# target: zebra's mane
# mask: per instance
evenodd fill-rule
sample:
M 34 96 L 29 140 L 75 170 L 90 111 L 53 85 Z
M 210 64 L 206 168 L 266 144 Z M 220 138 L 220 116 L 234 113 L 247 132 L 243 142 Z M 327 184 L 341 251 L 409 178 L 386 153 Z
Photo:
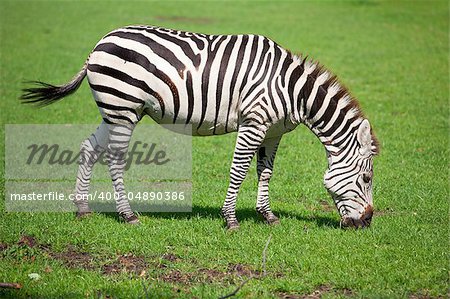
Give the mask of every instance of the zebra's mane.
M 366 118 L 357 100 L 339 80 L 334 74 L 317 61 L 311 59 L 306 55 L 289 53 L 293 60 L 298 62 L 302 66 L 303 70 L 308 72 L 308 76 L 312 77 L 312 82 L 316 82 L 321 75 L 325 78 L 319 88 L 325 93 L 334 88 L 335 96 L 330 98 L 330 102 L 334 101 L 333 105 L 340 107 L 340 113 L 348 113 L 350 110 L 354 117 L 365 119 Z M 374 133 L 373 129 L 371 128 L 372 151 L 375 155 L 379 153 L 380 148 L 378 140 Z M 310 89 L 312 89 L 311 85 Z

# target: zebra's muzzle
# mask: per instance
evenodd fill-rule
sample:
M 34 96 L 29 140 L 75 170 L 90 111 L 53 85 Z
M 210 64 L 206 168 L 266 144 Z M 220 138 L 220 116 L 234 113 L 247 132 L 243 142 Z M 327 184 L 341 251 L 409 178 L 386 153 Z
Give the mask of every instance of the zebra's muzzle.
M 368 227 L 370 226 L 373 214 L 373 210 L 372 206 L 367 206 L 365 209 L 364 213 L 362 214 L 360 218 L 355 219 L 355 218 L 345 216 L 341 218 L 340 225 L 343 228 L 363 228 Z

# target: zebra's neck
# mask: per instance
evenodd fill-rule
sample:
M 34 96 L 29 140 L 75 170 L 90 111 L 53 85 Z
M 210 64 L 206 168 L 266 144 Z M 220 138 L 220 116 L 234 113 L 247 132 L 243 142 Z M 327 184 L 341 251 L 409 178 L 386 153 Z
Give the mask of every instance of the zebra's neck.
M 298 65 L 293 71 L 292 75 L 296 81 L 291 92 L 294 99 L 293 119 L 306 125 L 317 136 L 324 146 L 329 156 L 338 156 L 346 149 L 353 148 L 352 144 L 355 140 L 356 132 L 358 127 L 363 120 L 363 115 L 356 100 L 350 95 L 346 88 L 339 83 L 334 75 L 315 62 L 294 56 Z M 297 78 L 294 77 L 297 73 Z

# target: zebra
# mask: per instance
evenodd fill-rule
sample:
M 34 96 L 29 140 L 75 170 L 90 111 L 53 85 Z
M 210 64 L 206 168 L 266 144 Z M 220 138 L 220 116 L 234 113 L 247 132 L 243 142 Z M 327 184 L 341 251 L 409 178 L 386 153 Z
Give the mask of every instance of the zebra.
M 293 54 L 265 36 L 249 34 L 233 35 L 211 35 L 181 31 L 154 26 L 134 25 L 112 30 L 98 42 L 88 57 L 79 73 L 68 84 L 56 85 L 35 81 L 34 86 L 23 89 L 22 101 L 42 107 L 51 104 L 75 92 L 86 76 L 103 120 L 95 132 L 81 144 L 82 162 L 79 166 L 75 190 L 78 196 L 88 192 L 92 169 L 100 154 L 106 153 L 115 192 L 120 195 L 116 201 L 117 213 L 129 224 L 139 224 L 139 219 L 131 209 L 124 191 L 124 157 L 116 153 L 126 153 L 131 134 L 141 118 L 147 115 L 160 124 L 183 124 L 192 126 L 191 131 L 186 133 L 195 136 L 208 136 L 238 132 L 229 175 L 229 185 L 221 212 L 229 230 L 240 228 L 235 212 L 237 195 L 252 160 L 256 154 L 258 184 L 256 210 L 268 224 L 279 224 L 279 219 L 271 210 L 269 199 L 269 182 L 272 176 L 275 157 L 282 136 L 302 124 L 307 126 L 324 145 L 328 160 L 328 167 L 324 176 L 324 185 L 331 196 L 341 217 L 341 226 L 360 228 L 369 226 L 373 215 L 372 183 L 373 171 L 373 157 L 379 153 L 379 144 L 367 119 L 363 114 L 356 100 L 331 72 L 307 56 Z M 91 213 L 86 201 L 77 200 L 77 217 Z

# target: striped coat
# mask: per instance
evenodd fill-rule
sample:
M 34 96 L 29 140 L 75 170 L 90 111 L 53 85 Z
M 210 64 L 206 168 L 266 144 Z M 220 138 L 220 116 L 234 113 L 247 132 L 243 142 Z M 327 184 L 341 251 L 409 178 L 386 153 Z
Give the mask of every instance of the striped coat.
M 237 131 L 238 135 L 230 175 L 230 183 L 222 212 L 230 229 L 238 227 L 235 211 L 237 193 L 253 157 L 257 153 L 258 188 L 257 209 L 268 223 L 278 223 L 278 218 L 271 212 L 268 196 L 268 186 L 278 145 L 283 134 L 292 130 L 300 124 L 304 124 L 314 132 L 324 145 L 329 159 L 329 167 L 324 178 L 324 183 L 334 200 L 345 226 L 369 226 L 372 215 L 372 158 L 378 151 L 378 143 L 356 101 L 331 73 L 313 61 L 294 55 L 266 37 L 257 35 L 207 35 L 147 26 L 128 26 L 111 32 L 101 39 L 92 52 L 78 75 L 70 82 L 62 86 L 39 83 L 44 86 L 25 89 L 24 102 L 46 105 L 63 98 L 75 91 L 86 76 L 104 121 L 96 132 L 82 144 L 82 152 L 91 158 L 99 155 L 103 152 L 126 151 L 129 138 L 118 140 L 114 136 L 123 135 L 124 129 L 130 137 L 134 127 L 145 114 L 161 124 L 187 124 L 185 134 L 205 136 Z M 92 165 L 80 165 L 76 193 L 86 193 L 94 158 Z M 138 223 L 137 218 L 131 210 L 124 192 L 117 204 L 119 213 L 130 223 Z M 110 165 L 116 190 L 123 190 L 123 169 L 117 165 Z M 87 203 L 79 202 L 79 214 L 88 213 Z M 114 129 L 104 129 L 108 124 L 121 126 Z M 97 140 L 107 140 L 100 145 Z

